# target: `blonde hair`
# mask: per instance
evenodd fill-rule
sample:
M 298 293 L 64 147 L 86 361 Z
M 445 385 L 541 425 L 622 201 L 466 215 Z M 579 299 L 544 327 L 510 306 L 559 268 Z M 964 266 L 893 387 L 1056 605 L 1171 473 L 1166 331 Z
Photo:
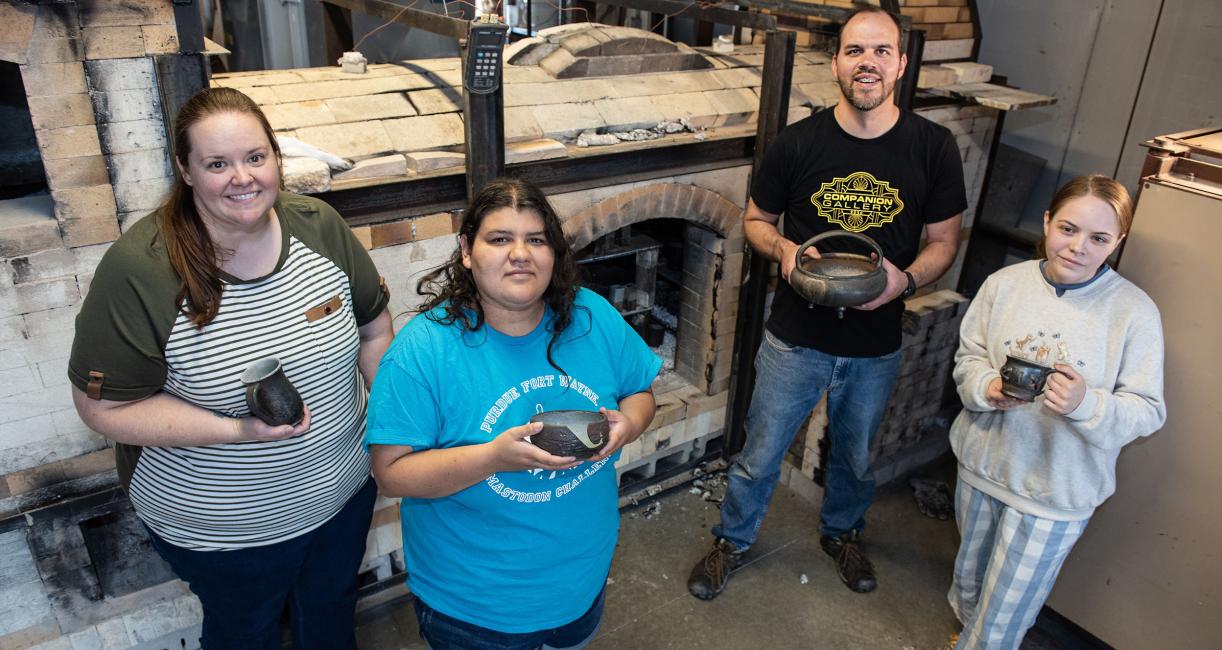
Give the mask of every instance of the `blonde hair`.
M 1122 184 L 1114 179 L 1100 174 L 1091 174 L 1077 177 L 1062 186 L 1052 198 L 1047 214 L 1050 220 L 1069 201 L 1086 196 L 1093 196 L 1108 204 L 1115 214 L 1121 237 L 1127 235 L 1133 219 L 1133 203 L 1130 194 Z M 1046 258 L 1045 237 L 1041 237 L 1037 250 L 1037 258 Z

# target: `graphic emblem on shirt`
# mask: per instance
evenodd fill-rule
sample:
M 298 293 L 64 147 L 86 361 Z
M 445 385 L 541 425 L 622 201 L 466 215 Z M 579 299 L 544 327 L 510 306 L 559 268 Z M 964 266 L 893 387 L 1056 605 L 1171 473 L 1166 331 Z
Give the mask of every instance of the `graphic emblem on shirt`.
M 859 232 L 891 222 L 904 208 L 898 189 L 892 188 L 888 181 L 880 181 L 867 172 L 856 172 L 844 178 L 835 178 L 831 182 L 823 183 L 818 191 L 811 196 L 811 201 L 822 217 L 850 232 Z
M 552 470 L 534 469 L 519 473 L 509 473 L 503 476 L 496 472 L 483 480 L 486 486 L 501 498 L 518 503 L 544 503 L 563 497 L 578 488 L 588 478 L 602 470 L 611 459 L 606 458 L 594 463 L 583 464 L 568 470 Z M 553 394 L 549 389 L 560 388 L 588 401 L 594 411 L 599 408 L 600 395 L 589 386 L 576 377 L 560 374 L 547 374 L 529 378 L 507 388 L 490 407 L 482 419 L 480 429 L 487 433 L 492 433 L 502 415 L 519 399 L 538 397 L 543 401 Z M 515 478 L 511 474 L 523 474 L 539 482 L 539 488 L 527 487 Z M 542 402 L 536 401 L 532 406 L 533 412 L 542 412 L 545 408 Z
M 1085 367 L 1086 363 L 1082 359 L 1072 360 L 1068 344 L 1059 332 L 1047 333 L 1041 330 L 1033 333 L 1028 331 L 1024 336 L 1002 341 L 1007 347 L 1010 355 L 1046 366 L 1050 366 L 1056 363 L 1071 365 L 1081 368 Z

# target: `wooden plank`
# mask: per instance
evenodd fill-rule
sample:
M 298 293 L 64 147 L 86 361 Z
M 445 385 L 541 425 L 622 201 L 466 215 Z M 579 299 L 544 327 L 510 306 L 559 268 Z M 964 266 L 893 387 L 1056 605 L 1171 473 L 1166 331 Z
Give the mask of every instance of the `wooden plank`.
M 322 0 L 326 4 L 330 4 L 385 20 L 460 40 L 466 39 L 469 31 L 469 21 L 454 18 L 421 10 L 386 0 Z
M 923 59 L 927 62 L 971 59 L 976 41 L 972 39 L 954 39 L 952 40 L 927 40 L 924 48 Z
M 943 37 L 949 39 L 962 39 L 971 38 L 975 35 L 972 22 L 963 22 L 961 23 L 947 23 L 942 25 L 943 29 Z
M 710 22 L 762 30 L 776 29 L 776 21 L 774 17 L 751 11 L 737 11 L 714 6 L 709 6 L 704 3 L 681 0 L 600 0 L 599 4 L 622 7 L 649 12 L 669 17 L 681 17 Z
M 989 83 L 970 83 L 928 89 L 929 93 L 975 103 L 987 107 L 1010 111 L 1055 104 L 1057 98 Z

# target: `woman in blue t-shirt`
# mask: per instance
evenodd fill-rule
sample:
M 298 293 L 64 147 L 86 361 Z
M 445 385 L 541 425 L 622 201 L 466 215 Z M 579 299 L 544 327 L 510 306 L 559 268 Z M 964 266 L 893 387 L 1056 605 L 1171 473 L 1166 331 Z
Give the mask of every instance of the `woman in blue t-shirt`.
M 508 179 L 491 182 L 473 198 L 458 232 L 458 249 L 447 263 L 421 280 L 417 291 L 426 298 L 418 316 L 405 325 L 384 357 L 371 396 L 367 435 L 376 479 L 383 495 L 401 498 L 405 563 L 423 638 L 433 648 L 578 648 L 594 637 L 602 615 L 603 591 L 618 531 L 617 482 L 613 464 L 620 448 L 638 437 L 652 421 L 656 406 L 649 388 L 662 363 L 607 301 L 576 284 L 576 262 L 553 209 L 539 190 L 523 180 Z M 550 455 L 528 441 L 542 426 L 527 422 L 534 413 L 562 409 L 604 412 L 611 425 L 607 447 L 588 461 Z

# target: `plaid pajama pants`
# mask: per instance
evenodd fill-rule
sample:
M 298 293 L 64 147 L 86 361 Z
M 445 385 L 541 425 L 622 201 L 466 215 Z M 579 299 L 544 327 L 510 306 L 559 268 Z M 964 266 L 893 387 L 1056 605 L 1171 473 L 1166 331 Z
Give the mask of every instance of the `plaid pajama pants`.
M 948 594 L 949 603 L 964 627 L 955 650 L 998 649 L 1017 649 L 1042 607 L 1068 554 L 1085 529 L 1089 519 L 1078 521 L 1056 521 L 1025 514 L 959 480 L 956 490 L 956 518 L 961 535 L 961 543 L 956 559 L 952 586 Z

